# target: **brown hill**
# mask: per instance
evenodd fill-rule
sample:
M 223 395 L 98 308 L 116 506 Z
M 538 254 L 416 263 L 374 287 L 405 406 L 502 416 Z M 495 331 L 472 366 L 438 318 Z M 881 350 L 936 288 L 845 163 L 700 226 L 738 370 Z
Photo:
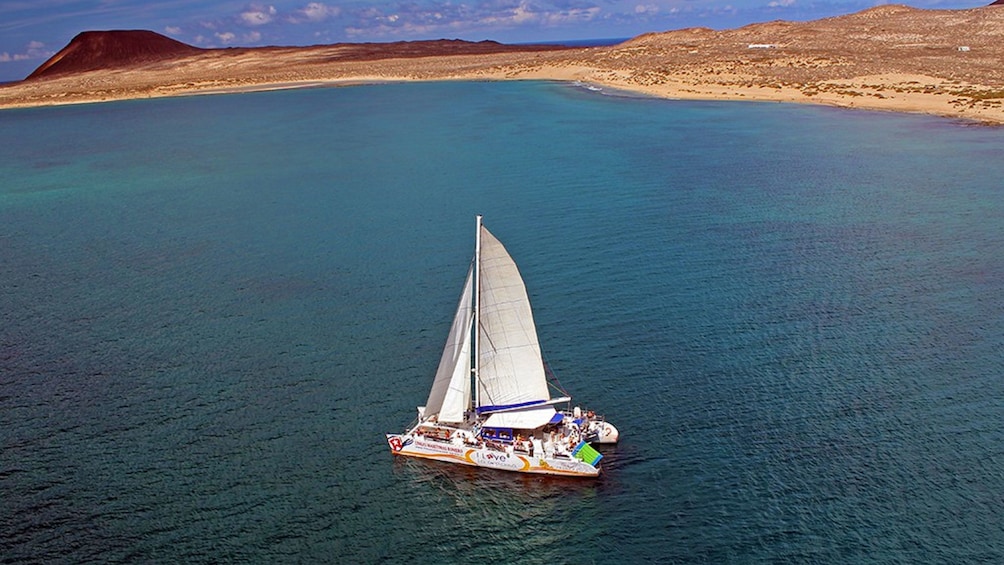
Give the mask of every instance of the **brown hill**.
M 200 49 L 150 31 L 140 30 L 91 31 L 80 33 L 64 48 L 29 75 L 27 79 L 102 70 L 111 70 L 176 60 L 202 53 L 212 53 L 231 58 L 251 54 L 271 54 L 280 56 L 294 52 L 305 54 L 337 50 L 332 59 L 344 61 L 368 61 L 393 58 L 412 58 L 457 55 L 488 55 L 504 53 L 564 50 L 570 47 L 558 45 L 509 45 L 491 41 L 472 42 L 460 40 L 446 40 L 404 41 L 385 43 L 346 43 L 308 47 L 258 47 L 215 49 Z
M 682 30 L 644 35 L 612 50 L 606 65 L 625 72 L 632 72 L 648 85 L 672 82 L 680 79 L 724 85 L 791 85 L 808 92 L 817 92 L 822 82 L 880 75 L 923 75 L 938 78 L 942 81 L 986 86 L 996 94 L 1004 83 L 1004 68 L 1000 63 L 1004 54 L 1004 44 L 1000 39 L 1004 29 L 1004 10 L 994 7 L 959 10 L 925 10 L 889 3 L 847 15 L 803 22 L 778 21 L 752 24 L 728 31 Z
M 110 31 L 87 31 L 79 34 L 65 47 L 31 73 L 28 79 L 88 71 L 120 68 L 198 53 L 202 50 L 151 31 L 143 30 L 114 30 Z

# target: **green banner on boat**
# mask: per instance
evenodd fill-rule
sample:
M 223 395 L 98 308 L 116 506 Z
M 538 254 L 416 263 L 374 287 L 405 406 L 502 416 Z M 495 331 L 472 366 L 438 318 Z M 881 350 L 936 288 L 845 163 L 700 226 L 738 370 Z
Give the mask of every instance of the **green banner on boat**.
M 595 467 L 596 467 L 603 456 L 590 445 L 588 443 L 583 441 L 578 444 L 573 451 L 572 455 L 582 461 Z

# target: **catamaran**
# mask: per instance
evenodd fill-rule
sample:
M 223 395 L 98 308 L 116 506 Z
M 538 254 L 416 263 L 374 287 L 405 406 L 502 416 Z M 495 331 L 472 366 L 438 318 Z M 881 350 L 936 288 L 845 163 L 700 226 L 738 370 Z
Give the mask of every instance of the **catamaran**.
M 601 454 L 589 443 L 616 443 L 620 432 L 611 424 L 591 411 L 572 406 L 568 394 L 552 398 L 527 292 L 517 266 L 501 242 L 486 229 L 478 215 L 475 252 L 427 402 L 418 409 L 418 420 L 402 434 L 385 434 L 393 454 L 510 471 L 594 478 L 600 473 Z

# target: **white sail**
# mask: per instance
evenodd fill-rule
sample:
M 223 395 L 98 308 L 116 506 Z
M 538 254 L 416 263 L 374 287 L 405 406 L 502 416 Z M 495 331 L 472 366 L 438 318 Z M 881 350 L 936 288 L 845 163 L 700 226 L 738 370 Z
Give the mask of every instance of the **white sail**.
M 464 414 L 471 406 L 471 362 L 472 292 L 472 268 L 468 273 L 460 300 L 425 409 L 425 416 L 438 415 L 438 421 L 455 423 L 464 421 Z
M 481 230 L 478 345 L 479 365 L 477 400 L 480 407 L 495 406 L 506 406 L 545 401 L 550 398 L 536 331 L 528 296 L 521 276 L 516 265 L 502 244 L 483 226 Z

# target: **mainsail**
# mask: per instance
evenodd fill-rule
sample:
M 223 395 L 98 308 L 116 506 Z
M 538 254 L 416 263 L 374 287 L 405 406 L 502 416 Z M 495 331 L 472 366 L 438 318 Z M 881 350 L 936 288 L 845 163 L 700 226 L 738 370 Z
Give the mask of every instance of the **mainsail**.
M 498 408 L 540 403 L 550 399 L 538 340 L 528 296 L 518 268 L 502 244 L 482 225 L 481 234 L 478 328 L 479 384 L 477 397 L 479 408 Z
M 425 409 L 425 416 L 438 415 L 438 421 L 456 423 L 464 421 L 465 411 L 469 409 L 471 404 L 471 355 L 473 272 L 473 267 L 468 273 L 458 306 Z

